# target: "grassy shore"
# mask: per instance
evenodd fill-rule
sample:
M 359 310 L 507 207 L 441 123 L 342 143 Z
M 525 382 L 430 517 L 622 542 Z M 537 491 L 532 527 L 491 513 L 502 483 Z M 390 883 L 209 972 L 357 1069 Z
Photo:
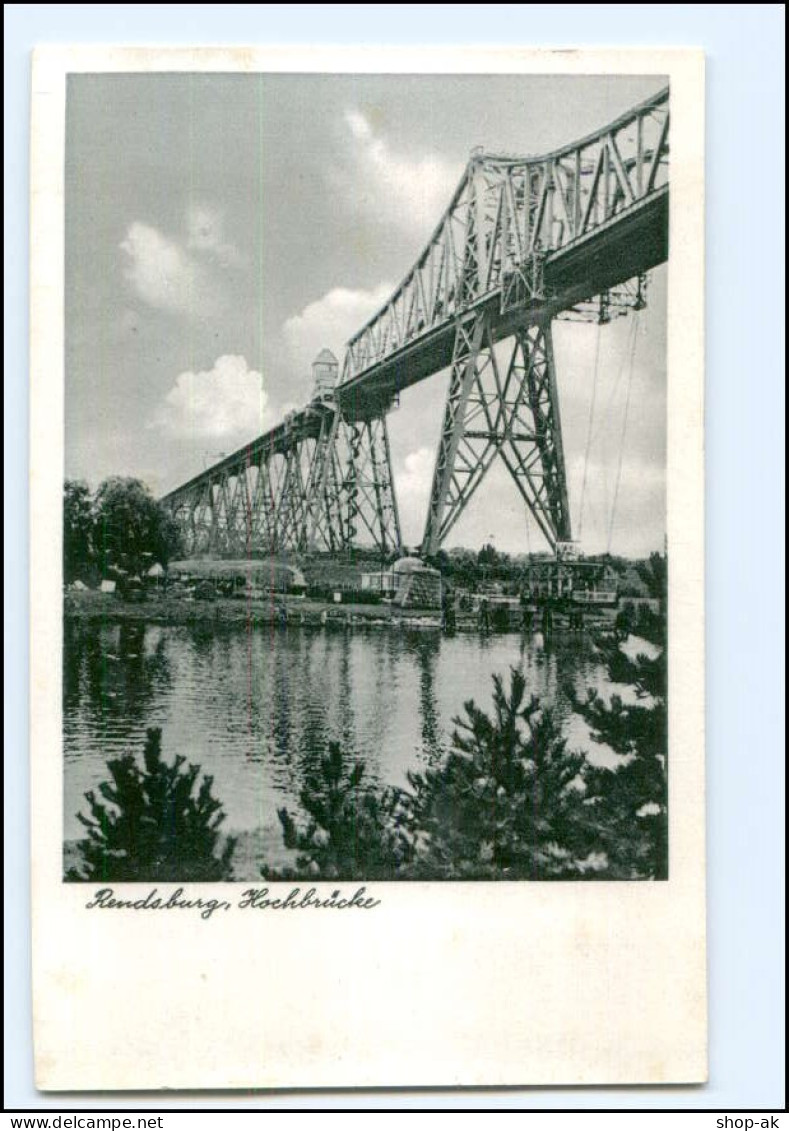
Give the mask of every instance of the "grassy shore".
M 385 626 L 389 625 L 440 628 L 441 619 L 438 609 L 401 609 L 385 604 L 341 604 L 290 596 L 278 596 L 272 600 L 253 600 L 226 598 L 207 601 L 170 596 L 152 596 L 143 602 L 127 602 L 111 594 L 90 590 L 67 592 L 64 604 L 65 617 L 80 621 L 100 621 L 114 623 L 133 621 L 157 624 L 272 625 L 284 624 L 303 627 L 347 627 L 352 624 Z
M 438 630 L 442 627 L 440 610 L 436 609 L 401 608 L 390 604 L 346 604 L 279 594 L 268 600 L 256 600 L 220 597 L 213 601 L 168 595 L 152 595 L 143 602 L 128 602 L 114 595 L 94 590 L 68 591 L 64 600 L 64 616 L 75 622 L 125 623 L 130 622 L 169 625 L 201 625 L 221 628 L 267 626 L 338 629 L 359 628 L 408 628 Z M 454 628 L 460 632 L 480 632 L 479 613 L 458 611 Z M 593 609 L 585 612 L 587 625 L 610 622 L 616 614 L 616 609 Z M 504 631 L 517 632 L 521 630 L 519 613 L 513 612 Z M 559 614 L 556 618 L 557 628 L 566 622 Z M 539 629 L 539 620 L 535 613 L 534 630 Z

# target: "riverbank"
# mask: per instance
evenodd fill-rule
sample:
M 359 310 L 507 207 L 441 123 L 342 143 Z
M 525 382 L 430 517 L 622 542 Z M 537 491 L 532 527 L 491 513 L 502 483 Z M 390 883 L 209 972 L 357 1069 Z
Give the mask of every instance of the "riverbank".
M 386 604 L 340 604 L 288 595 L 278 595 L 272 600 L 239 599 L 219 597 L 212 601 L 179 596 L 152 595 L 145 601 L 127 602 L 111 594 L 88 590 L 68 592 L 64 602 L 64 616 L 75 621 L 97 621 L 105 623 L 143 622 L 151 624 L 180 625 L 200 624 L 218 626 L 290 625 L 300 627 L 401 626 L 441 629 L 441 615 L 437 609 L 402 609 Z M 469 618 L 469 627 L 477 627 L 477 617 Z
M 153 594 L 143 601 L 125 601 L 114 595 L 94 590 L 68 591 L 64 600 L 64 615 L 67 620 L 78 622 L 121 623 L 131 622 L 166 625 L 204 625 L 218 628 L 261 626 L 340 629 L 378 627 L 442 630 L 441 612 L 436 609 L 403 608 L 387 603 L 361 604 L 331 602 L 279 593 L 270 600 L 218 597 L 214 600 L 199 600 L 192 597 Z M 482 628 L 479 612 L 456 612 L 454 630 L 460 632 L 479 632 Z M 495 624 L 495 614 L 490 614 L 487 630 L 519 632 L 522 628 L 520 609 L 507 612 L 505 624 Z M 613 620 L 617 609 L 585 610 L 585 619 L 590 624 Z M 568 619 L 560 614 L 554 614 L 555 627 L 562 627 Z M 534 612 L 531 625 L 535 630 L 541 627 L 538 614 Z

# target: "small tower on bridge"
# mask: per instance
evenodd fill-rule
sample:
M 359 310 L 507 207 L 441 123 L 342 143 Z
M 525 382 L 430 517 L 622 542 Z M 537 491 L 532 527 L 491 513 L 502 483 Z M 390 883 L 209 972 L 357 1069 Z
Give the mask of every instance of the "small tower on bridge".
M 337 381 L 339 370 L 339 363 L 337 359 L 329 349 L 324 347 L 312 363 L 313 385 L 313 397 L 322 398 L 332 394 Z

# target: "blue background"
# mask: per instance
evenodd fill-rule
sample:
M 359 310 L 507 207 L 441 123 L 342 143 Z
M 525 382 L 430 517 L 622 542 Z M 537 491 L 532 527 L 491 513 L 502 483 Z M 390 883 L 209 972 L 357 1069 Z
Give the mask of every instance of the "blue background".
M 5 741 L 6 1109 L 226 1108 L 221 1097 L 44 1096 L 33 1087 L 30 993 L 27 628 L 27 468 L 28 158 L 30 51 L 41 43 L 299 43 L 309 27 L 311 42 L 354 43 L 695 46 L 707 53 L 707 616 L 708 914 L 710 989 L 710 1084 L 697 1088 L 543 1089 L 467 1092 L 345 1093 L 233 1097 L 232 1107 L 349 1108 L 680 1109 L 782 1109 L 784 1102 L 783 930 L 784 918 L 783 587 L 784 279 L 784 9 L 782 5 L 466 5 L 447 8 L 431 5 L 328 6 L 190 5 L 186 41 L 183 9 L 175 5 L 5 5 L 5 281 L 5 566 Z

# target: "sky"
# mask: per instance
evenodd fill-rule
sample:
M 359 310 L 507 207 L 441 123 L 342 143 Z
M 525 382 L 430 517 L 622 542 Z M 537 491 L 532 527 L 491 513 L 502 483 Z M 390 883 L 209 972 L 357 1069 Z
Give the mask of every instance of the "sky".
M 426 244 L 462 175 L 471 149 L 535 155 L 588 134 L 666 85 L 658 76 L 505 76 L 236 75 L 198 74 L 70 75 L 67 96 L 66 221 L 66 475 L 96 485 L 108 475 L 136 475 L 159 496 L 266 430 L 311 397 L 310 362 L 325 345 L 342 361 L 345 342 L 390 295 Z M 554 339 L 572 523 L 583 551 L 641 555 L 663 547 L 665 530 L 666 357 L 666 267 L 650 276 L 647 310 L 603 326 L 555 322 Z M 410 389 L 387 419 L 404 541 L 414 546 L 421 538 L 448 381 L 446 372 Z M 487 540 L 508 553 L 546 548 L 502 462 L 496 461 L 446 543 L 477 547 Z

